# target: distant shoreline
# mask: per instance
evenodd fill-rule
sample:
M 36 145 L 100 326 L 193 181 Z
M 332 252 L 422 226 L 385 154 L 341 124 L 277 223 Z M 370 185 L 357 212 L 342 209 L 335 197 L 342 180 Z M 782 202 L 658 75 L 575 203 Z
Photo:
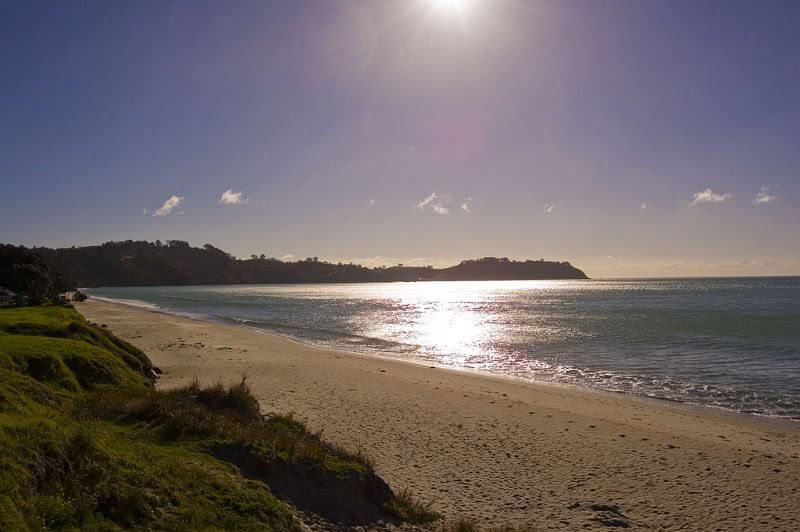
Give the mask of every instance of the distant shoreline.
M 567 262 L 540 259 L 519 261 L 503 257 L 487 257 L 465 260 L 451 267 L 437 268 L 430 266 L 406 266 L 401 263 L 391 266 L 367 267 L 352 263 L 333 263 L 314 257 L 293 261 L 285 261 L 264 255 L 253 255 L 248 259 L 240 259 L 209 244 L 197 249 L 181 239 L 155 242 L 126 240 L 118 242 L 107 242 L 101 245 L 52 249 L 39 247 L 32 250 L 78 285 L 89 286 L 142 286 L 165 285 L 294 283 L 376 282 L 437 280 L 521 280 L 584 279 L 588 278 L 584 272 Z
M 79 290 L 86 290 L 102 288 L 157 288 L 180 287 L 225 286 L 259 286 L 324 285 L 341 284 L 345 285 L 362 284 L 397 283 L 416 282 L 423 283 L 444 282 L 448 283 L 455 282 L 513 282 L 518 281 L 591 282 L 638 281 L 702 280 L 761 279 L 793 279 L 800 278 L 800 275 L 748 275 L 744 276 L 688 276 L 684 277 L 678 276 L 654 277 L 589 277 L 582 279 L 512 279 L 500 280 L 496 279 L 472 280 L 432 280 L 434 279 L 411 281 L 362 281 L 302 282 L 225 283 L 209 284 L 165 284 L 143 285 L 96 285 L 79 287 Z

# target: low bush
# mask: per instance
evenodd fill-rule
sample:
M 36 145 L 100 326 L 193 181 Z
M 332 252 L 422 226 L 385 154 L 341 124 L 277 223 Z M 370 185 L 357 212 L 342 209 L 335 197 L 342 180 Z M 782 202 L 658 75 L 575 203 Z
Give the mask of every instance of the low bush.
M 290 416 L 261 414 L 258 402 L 243 377 L 239 383 L 229 386 L 219 383 L 206 388 L 200 387 L 196 381 L 185 387 L 167 390 L 103 389 L 84 396 L 78 403 L 77 415 L 83 418 L 97 418 L 122 423 L 144 422 L 163 438 L 172 441 L 183 439 L 216 438 L 213 445 L 234 444 L 244 448 L 266 462 L 278 459 L 291 464 L 300 462 L 317 466 L 328 472 L 337 474 L 358 473 L 372 473 L 373 464 L 363 453 L 347 451 L 322 440 L 319 434 L 313 434 L 303 424 Z
M 396 494 L 385 506 L 386 511 L 404 521 L 420 525 L 425 525 L 433 523 L 441 518 L 441 515 L 431 509 L 431 503 L 426 503 L 414 496 L 410 490 L 405 489 Z

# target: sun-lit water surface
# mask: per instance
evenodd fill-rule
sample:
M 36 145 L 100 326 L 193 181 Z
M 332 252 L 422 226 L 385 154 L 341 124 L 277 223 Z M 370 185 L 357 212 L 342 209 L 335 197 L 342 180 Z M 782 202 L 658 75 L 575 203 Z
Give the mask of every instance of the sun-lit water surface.
M 89 290 L 90 295 L 148 305 L 168 312 L 241 324 L 287 335 L 311 343 L 541 381 L 556 382 L 681 401 L 779 417 L 800 419 L 800 278 L 654 280 L 465 282 L 107 288 Z

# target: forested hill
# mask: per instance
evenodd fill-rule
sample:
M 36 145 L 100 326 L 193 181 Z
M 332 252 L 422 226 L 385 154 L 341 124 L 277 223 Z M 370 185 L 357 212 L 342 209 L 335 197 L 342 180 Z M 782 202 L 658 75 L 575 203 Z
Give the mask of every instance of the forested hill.
M 418 280 L 509 280 L 542 279 L 587 279 L 584 273 L 567 262 L 537 261 L 514 261 L 504 258 L 487 258 L 464 261 L 453 267 L 441 269 L 429 267 L 407 267 L 401 266 L 369 268 L 354 264 L 330 263 L 313 258 L 291 262 L 255 255 L 248 259 L 238 259 L 209 244 L 200 248 L 192 247 L 185 241 L 170 240 L 165 243 L 127 240 L 123 242 L 110 242 L 97 246 L 63 248 L 59 249 L 37 248 L 32 249 L 68 277 L 78 286 L 121 286 L 217 284 L 413 281 Z

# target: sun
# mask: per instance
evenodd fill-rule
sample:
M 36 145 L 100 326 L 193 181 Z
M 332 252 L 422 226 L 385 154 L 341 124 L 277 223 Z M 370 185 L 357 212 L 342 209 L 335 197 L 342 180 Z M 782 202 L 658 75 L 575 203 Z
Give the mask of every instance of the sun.
M 432 0 L 436 8 L 437 8 L 443 11 L 456 12 L 462 12 L 466 6 L 469 0 Z

